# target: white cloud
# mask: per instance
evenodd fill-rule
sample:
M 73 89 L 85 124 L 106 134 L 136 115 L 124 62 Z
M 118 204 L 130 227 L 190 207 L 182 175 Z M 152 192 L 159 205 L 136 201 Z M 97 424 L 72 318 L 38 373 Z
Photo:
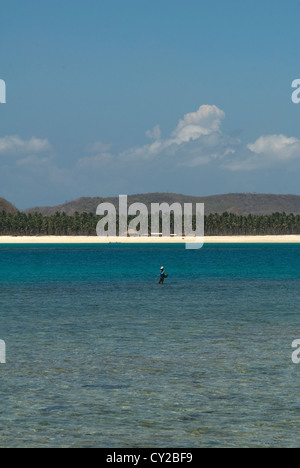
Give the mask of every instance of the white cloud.
M 293 137 L 289 138 L 284 135 L 280 134 L 281 135 L 268 135 L 262 136 L 256 140 L 256 142 L 248 145 L 248 149 L 252 152 L 258 155 L 262 155 L 267 157 L 273 160 L 283 161 L 283 162 L 296 157 L 300 157 L 300 140 Z
M 209 190 L 211 181 L 204 175 L 214 173 L 220 182 L 225 179 L 238 181 L 236 187 L 241 187 L 244 179 L 256 177 L 257 173 L 251 175 L 251 171 L 261 171 L 266 176 L 271 168 L 277 169 L 279 174 L 287 165 L 290 171 L 300 159 L 300 140 L 294 137 L 289 137 L 282 134 L 261 135 L 252 143 L 245 142 L 222 131 L 222 124 L 226 113 L 214 105 L 203 105 L 195 112 L 188 113 L 175 124 L 169 135 L 163 137 L 159 124 L 145 134 L 151 140 L 142 145 L 129 148 L 121 152 L 112 151 L 111 145 L 98 141 L 84 148 L 82 155 L 72 162 L 65 159 L 58 160 L 58 156 L 47 139 L 32 138 L 24 139 L 17 135 L 0 137 L 0 157 L 2 184 L 24 184 L 31 193 L 33 186 L 42 191 L 51 189 L 54 193 L 85 194 L 95 193 L 99 190 L 111 193 L 117 188 L 125 192 L 160 190 L 160 186 L 166 182 L 166 189 L 170 191 L 182 190 L 182 186 L 189 187 L 194 177 L 200 175 Z M 230 170 L 236 173 L 229 175 Z
M 197 142 L 204 145 L 208 143 L 208 136 L 214 136 L 217 140 L 221 134 L 220 128 L 222 119 L 225 119 L 225 113 L 214 105 L 203 105 L 195 112 L 186 114 L 183 119 L 178 122 L 177 126 L 168 139 L 162 139 L 160 129 L 158 125 L 151 131 L 146 132 L 147 136 L 155 140 L 152 144 L 148 144 L 140 147 L 134 147 L 127 150 L 118 155 L 121 160 L 130 161 L 142 161 L 151 160 L 158 156 L 170 156 L 179 155 L 179 152 L 184 149 L 186 158 L 191 148 L 194 156 L 195 149 L 192 143 Z M 200 158 L 198 153 L 197 158 Z M 207 154 L 204 156 L 207 158 Z
M 161 130 L 159 125 L 156 125 L 151 132 L 151 130 L 146 131 L 146 136 L 151 139 L 157 140 L 161 139 Z
M 262 169 L 271 168 L 275 166 L 282 165 L 300 157 L 300 140 L 293 137 L 288 137 L 282 134 L 275 134 L 273 135 L 266 135 L 259 137 L 253 144 L 248 144 L 246 148 L 241 151 L 242 156 L 233 158 L 224 165 L 229 169 L 236 171 L 244 170 L 248 171 Z
M 47 151 L 51 150 L 51 145 L 47 139 L 40 139 L 33 137 L 28 140 L 24 140 L 15 134 L 11 136 L 7 136 L 0 138 L 0 156 L 16 156 L 21 155 L 36 154 Z
M 151 162 L 164 163 L 164 168 L 169 167 L 180 171 L 180 167 L 195 169 L 199 167 L 209 166 L 232 171 L 250 171 L 267 168 L 287 162 L 300 157 L 300 140 L 282 135 L 265 135 L 258 138 L 253 144 L 242 144 L 240 139 L 231 137 L 222 132 L 222 122 L 225 118 L 225 112 L 214 105 L 203 105 L 195 112 L 187 113 L 179 122 L 168 138 L 162 138 L 161 128 L 157 124 L 152 130 L 146 132 L 146 136 L 154 141 L 142 146 L 132 147 L 120 153 L 112 153 L 111 145 L 98 141 L 87 147 L 82 157 L 78 159 L 72 169 L 66 170 L 59 169 L 51 155 L 44 153 L 52 149 L 48 139 L 40 139 L 33 137 L 25 141 L 18 136 L 9 136 L 0 138 L 0 155 L 12 155 L 18 157 L 16 164 L 20 170 L 35 170 L 43 168 L 52 174 L 57 172 L 63 176 L 67 176 L 68 172 L 72 172 L 72 177 L 79 180 L 81 176 L 92 177 L 100 171 L 110 169 L 123 174 L 135 166 L 137 172 L 139 166 L 145 174 L 145 162 L 151 171 Z
M 43 167 L 50 166 L 48 165 L 52 163 L 52 158 L 44 157 L 40 157 L 36 155 L 31 155 L 24 158 L 18 159 L 16 163 L 16 166 L 20 168 L 33 167 L 33 166 L 37 167 L 38 166 Z
M 175 130 L 172 135 L 173 138 L 173 142 L 179 145 L 183 143 L 196 140 L 203 136 L 209 135 L 215 132 L 220 132 L 221 121 L 225 118 L 225 113 L 216 106 L 214 105 L 204 105 L 199 108 L 199 111 L 186 114 L 183 120 L 180 120 Z
M 113 156 L 109 153 L 105 153 L 104 151 L 104 153 L 91 156 L 92 157 L 86 157 L 80 158 L 77 162 L 76 167 L 79 169 L 90 169 L 92 168 L 96 170 L 96 169 L 100 169 L 105 165 L 112 162 L 113 160 Z
M 92 144 L 93 145 L 88 146 L 87 151 L 92 154 L 100 154 L 109 152 L 110 148 L 111 148 L 111 144 L 106 144 L 101 141 L 98 141 Z
M 77 161 L 76 168 L 85 170 L 88 169 L 93 169 L 97 170 L 113 161 L 114 157 L 109 150 L 110 150 L 111 146 L 110 144 L 106 144 L 101 141 L 98 141 L 91 145 L 87 149 L 88 153 L 92 155 L 90 156 L 82 157 Z

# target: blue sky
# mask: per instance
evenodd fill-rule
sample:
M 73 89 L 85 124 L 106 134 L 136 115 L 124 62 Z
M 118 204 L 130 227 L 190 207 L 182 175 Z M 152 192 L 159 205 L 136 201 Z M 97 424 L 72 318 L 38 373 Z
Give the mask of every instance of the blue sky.
M 1 0 L 0 59 L 0 78 L 6 81 L 8 103 L 0 105 L 0 194 L 21 209 L 32 206 L 57 204 L 83 196 L 104 196 L 158 191 L 202 195 L 233 192 L 289 193 L 300 194 L 299 178 L 300 160 L 300 106 L 291 103 L 292 81 L 300 77 L 299 42 L 300 1 L 295 0 L 28 0 Z

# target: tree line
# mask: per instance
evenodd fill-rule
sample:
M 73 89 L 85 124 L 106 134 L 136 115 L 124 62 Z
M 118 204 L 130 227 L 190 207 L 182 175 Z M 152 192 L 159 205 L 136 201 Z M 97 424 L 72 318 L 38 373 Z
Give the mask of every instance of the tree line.
M 46 236 L 50 235 L 61 236 L 96 236 L 96 227 L 100 217 L 92 213 L 76 213 L 70 216 L 60 212 L 50 216 L 44 216 L 38 213 L 32 214 L 28 214 L 21 212 L 14 214 L 9 214 L 3 211 L 0 215 L 0 236 Z M 205 216 L 205 235 L 209 236 L 228 235 L 285 235 L 300 234 L 300 215 L 281 213 L 275 213 L 271 215 L 253 215 L 241 216 L 226 212 L 222 214 L 210 214 Z M 151 232 L 151 220 L 149 217 L 149 235 Z M 173 218 L 171 214 L 171 234 L 173 227 Z M 132 220 L 135 217 L 130 217 L 128 221 Z M 196 220 L 194 218 L 194 228 Z

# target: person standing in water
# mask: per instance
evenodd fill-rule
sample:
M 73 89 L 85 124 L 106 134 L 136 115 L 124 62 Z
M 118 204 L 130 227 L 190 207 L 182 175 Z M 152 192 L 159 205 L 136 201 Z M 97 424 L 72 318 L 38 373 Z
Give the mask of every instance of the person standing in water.
M 165 272 L 164 267 L 161 267 L 161 271 L 159 277 L 159 284 L 164 284 L 165 277 L 166 279 L 168 276 Z

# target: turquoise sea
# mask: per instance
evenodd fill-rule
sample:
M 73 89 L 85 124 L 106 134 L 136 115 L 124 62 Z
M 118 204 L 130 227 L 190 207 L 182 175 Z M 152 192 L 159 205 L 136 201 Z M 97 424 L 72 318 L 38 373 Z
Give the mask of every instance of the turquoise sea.
M 185 250 L 183 246 L 123 245 L 18 246 L 2 245 L 0 249 L 0 338 L 6 342 L 8 363 L 0 365 L 0 443 L 1 447 L 226 447 L 300 447 L 300 366 L 292 363 L 292 342 L 300 337 L 300 245 L 266 245 L 206 245 L 200 250 Z M 163 264 L 169 276 L 164 286 L 159 286 L 157 275 Z

